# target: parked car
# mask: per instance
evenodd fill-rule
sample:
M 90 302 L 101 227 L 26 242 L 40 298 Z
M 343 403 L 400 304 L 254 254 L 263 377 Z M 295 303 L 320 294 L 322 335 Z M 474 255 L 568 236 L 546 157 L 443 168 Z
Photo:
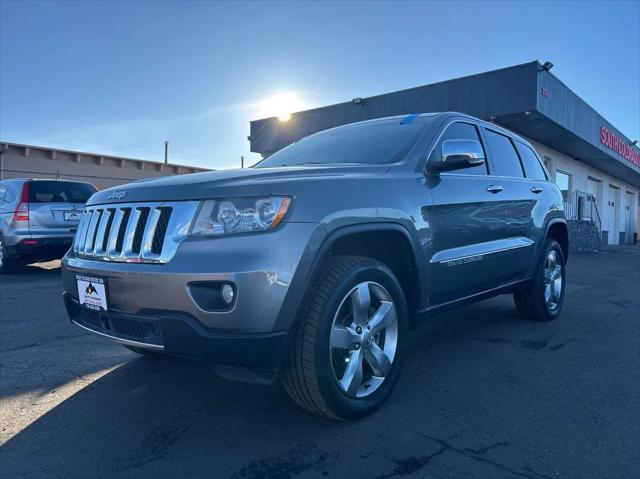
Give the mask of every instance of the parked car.
M 34 179 L 10 179 L 0 181 L 0 273 L 10 272 L 20 261 L 25 263 L 60 259 L 70 247 L 86 202 L 92 194 L 98 190 L 90 183 L 62 180 Z
M 498 126 L 456 112 L 385 118 L 333 128 L 297 141 L 249 169 L 211 172 L 150 180 L 96 193 L 87 204 L 74 245 L 63 260 L 64 299 L 71 321 L 89 331 L 112 339 L 139 353 L 172 355 L 206 361 L 223 377 L 268 384 L 279 378 L 295 403 L 316 414 L 345 421 L 371 413 L 387 399 L 399 378 L 412 325 L 439 312 L 503 293 L 513 294 L 518 311 L 526 318 L 543 321 L 556 319 L 563 306 L 568 239 L 561 195 L 529 142 Z

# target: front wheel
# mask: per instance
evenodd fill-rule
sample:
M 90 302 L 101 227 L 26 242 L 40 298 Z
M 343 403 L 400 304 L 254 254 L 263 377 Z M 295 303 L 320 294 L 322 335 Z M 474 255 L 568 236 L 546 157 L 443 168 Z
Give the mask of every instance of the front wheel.
M 408 331 L 408 316 L 405 298 L 399 282 L 389 268 L 378 261 L 369 258 L 353 256 L 339 256 L 330 259 L 325 266 L 324 272 L 314 286 L 310 305 L 296 333 L 283 381 L 286 390 L 298 405 L 315 414 L 339 420 L 353 419 L 367 415 L 375 410 L 388 398 L 398 379 L 403 361 Z
M 534 277 L 524 290 L 514 292 L 514 300 L 519 314 L 528 319 L 543 321 L 549 321 L 555 319 L 559 316 L 563 305 L 565 289 L 565 260 L 563 252 L 559 244 L 554 239 L 547 239 L 535 271 Z

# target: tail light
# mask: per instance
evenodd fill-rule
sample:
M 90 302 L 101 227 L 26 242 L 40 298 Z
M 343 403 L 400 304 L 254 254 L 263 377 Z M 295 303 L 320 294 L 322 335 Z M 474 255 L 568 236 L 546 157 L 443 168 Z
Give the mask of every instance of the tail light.
M 29 183 L 25 182 L 23 185 L 21 193 L 20 203 L 18 204 L 13 216 L 13 222 L 15 226 L 21 227 L 28 227 L 29 217 Z

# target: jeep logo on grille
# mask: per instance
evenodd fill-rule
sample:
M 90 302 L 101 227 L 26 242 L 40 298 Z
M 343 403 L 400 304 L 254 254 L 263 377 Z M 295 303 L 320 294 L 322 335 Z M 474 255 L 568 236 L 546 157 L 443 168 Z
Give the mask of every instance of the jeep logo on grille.
M 107 198 L 110 199 L 118 200 L 123 198 L 126 196 L 127 192 L 128 191 L 121 190 L 117 190 L 109 194 Z

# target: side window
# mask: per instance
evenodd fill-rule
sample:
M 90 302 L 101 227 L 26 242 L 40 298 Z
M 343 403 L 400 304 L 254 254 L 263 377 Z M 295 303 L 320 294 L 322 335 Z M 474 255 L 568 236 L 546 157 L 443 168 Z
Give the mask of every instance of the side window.
M 3 204 L 4 202 L 4 198 L 7 188 L 7 186 L 5 185 L 0 185 L 0 204 Z
M 464 139 L 475 140 L 481 143 L 477 129 L 475 125 L 468 123 L 456 122 L 449 125 L 438 141 L 428 161 L 440 161 L 442 156 L 442 143 L 447 140 Z M 487 175 L 487 168 L 486 163 L 481 165 L 471 167 L 460 170 L 447 172 L 447 174 L 480 175 Z
M 547 178 L 535 152 L 529 147 L 517 141 L 515 143 L 524 167 L 527 178 L 545 181 Z
M 14 191 L 11 186 L 7 186 L 6 195 L 5 193 L 4 199 L 5 203 L 14 203 L 16 199 L 16 195 Z
M 522 167 L 518 156 L 510 138 L 489 129 L 485 130 L 488 146 L 491 153 L 491 158 L 493 166 L 495 170 L 494 174 L 498 176 L 517 177 L 524 177 Z

